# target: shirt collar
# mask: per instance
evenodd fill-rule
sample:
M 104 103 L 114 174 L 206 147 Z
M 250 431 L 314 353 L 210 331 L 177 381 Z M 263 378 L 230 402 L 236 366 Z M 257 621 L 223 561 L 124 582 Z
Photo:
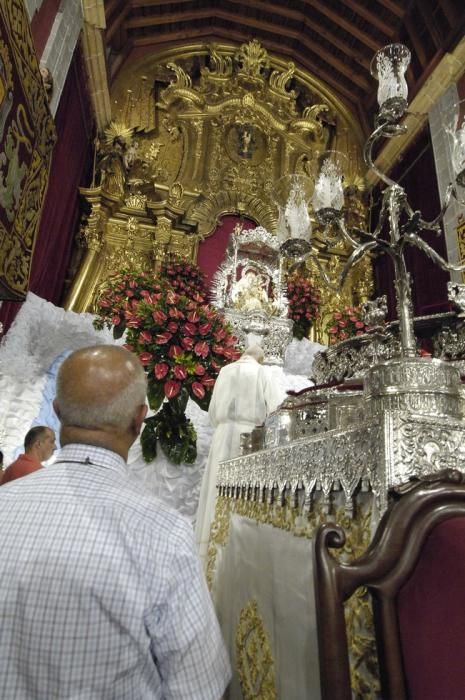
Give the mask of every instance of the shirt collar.
M 127 466 L 125 461 L 121 456 L 110 450 L 100 447 L 90 445 L 74 443 L 71 443 L 61 448 L 57 455 L 56 462 L 75 462 L 85 464 L 92 466 L 114 469 L 122 473 L 127 473 Z

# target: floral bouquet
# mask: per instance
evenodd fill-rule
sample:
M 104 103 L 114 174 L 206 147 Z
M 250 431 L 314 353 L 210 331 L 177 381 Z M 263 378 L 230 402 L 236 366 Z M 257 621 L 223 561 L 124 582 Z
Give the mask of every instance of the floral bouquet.
M 162 265 L 160 273 L 161 277 L 166 280 L 174 291 L 200 303 L 206 303 L 208 294 L 208 291 L 205 280 L 205 276 L 198 266 L 189 263 L 176 256 L 172 256 L 169 260 Z
M 113 326 L 114 337 L 121 337 L 126 330 L 126 348 L 137 354 L 148 376 L 148 399 L 151 410 L 159 413 L 148 418 L 140 440 L 145 460 L 150 462 L 156 455 L 157 440 L 171 461 L 193 463 L 196 458 L 196 431 L 185 415 L 188 398 L 192 398 L 204 411 L 208 408 L 214 383 L 221 367 L 240 357 L 236 341 L 224 319 L 216 310 L 203 302 L 203 297 L 194 290 L 191 298 L 174 292 L 169 279 L 155 279 L 147 273 L 126 273 L 113 281 L 98 302 L 98 317 L 94 324 L 98 328 Z
M 351 307 L 347 306 L 341 311 L 333 312 L 330 319 L 327 324 L 326 328 L 329 338 L 329 344 L 333 345 L 350 337 L 361 335 L 367 332 L 367 327 L 365 323 L 362 319 L 363 312 L 360 306 Z
M 289 318 L 293 320 L 293 336 L 300 340 L 307 336 L 315 319 L 319 318 L 319 311 L 321 300 L 318 291 L 314 289 L 308 278 L 302 276 L 297 273 L 293 273 L 288 278 L 287 284 L 288 314 Z

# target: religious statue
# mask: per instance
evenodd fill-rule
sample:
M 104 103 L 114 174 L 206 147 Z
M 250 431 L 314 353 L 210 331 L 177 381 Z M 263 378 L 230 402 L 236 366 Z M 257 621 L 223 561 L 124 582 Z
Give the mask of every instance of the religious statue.
M 265 275 L 259 275 L 253 268 L 244 268 L 241 278 L 235 285 L 233 299 L 235 308 L 243 312 L 254 311 L 263 311 L 267 313 L 272 313 L 272 304 L 268 296 L 265 286 L 269 281 Z

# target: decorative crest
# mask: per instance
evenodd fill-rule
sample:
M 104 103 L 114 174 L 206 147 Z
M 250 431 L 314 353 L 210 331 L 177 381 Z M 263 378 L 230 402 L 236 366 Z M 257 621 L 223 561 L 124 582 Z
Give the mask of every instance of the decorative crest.
M 263 77 L 263 70 L 269 68 L 269 58 L 267 52 L 255 38 L 247 44 L 243 44 L 235 55 L 235 59 L 240 63 L 241 69 L 239 72 L 253 78 L 259 78 Z

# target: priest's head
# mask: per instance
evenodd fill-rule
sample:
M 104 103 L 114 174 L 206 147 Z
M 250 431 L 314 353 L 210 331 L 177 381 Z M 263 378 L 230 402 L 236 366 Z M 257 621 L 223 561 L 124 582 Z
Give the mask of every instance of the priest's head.
M 245 351 L 243 352 L 242 356 L 245 357 L 249 356 L 256 360 L 258 363 L 263 364 L 265 356 L 263 349 L 258 344 L 254 344 L 247 347 Z

